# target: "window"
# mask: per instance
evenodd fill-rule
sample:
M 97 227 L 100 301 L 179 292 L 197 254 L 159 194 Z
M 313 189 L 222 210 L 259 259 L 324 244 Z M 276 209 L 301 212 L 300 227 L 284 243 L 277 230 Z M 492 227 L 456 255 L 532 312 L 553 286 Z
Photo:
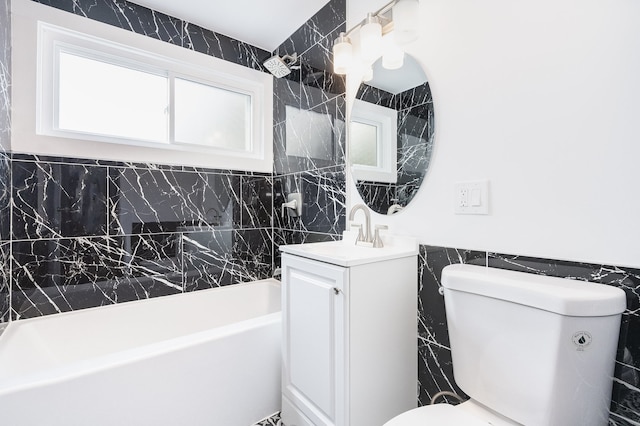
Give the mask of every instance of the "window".
M 357 121 L 352 121 L 351 126 L 351 138 L 354 142 L 352 145 L 351 154 L 352 164 L 362 166 L 378 167 L 379 162 L 378 149 L 378 145 L 377 141 L 380 140 L 379 131 L 380 130 L 378 126 L 366 123 L 362 123 Z
M 183 79 L 175 78 L 175 141 L 181 143 L 188 143 L 241 151 L 250 149 L 251 143 L 251 96 Z
M 356 99 L 351 113 L 350 140 L 350 152 L 353 176 L 358 180 L 389 183 L 397 183 L 397 111 L 389 108 Z
M 13 74 L 14 124 L 16 131 L 12 135 L 12 149 L 17 152 L 141 162 L 161 163 L 268 172 L 272 171 L 272 76 L 268 74 L 111 26 L 83 18 L 32 2 L 16 1 L 13 10 L 12 39 L 16 42 L 12 51 Z
M 40 88 L 46 93 L 51 93 L 51 97 L 43 95 L 39 113 L 39 133 L 70 138 L 149 146 L 156 144 L 198 151 L 205 149 L 219 149 L 235 151 L 235 155 L 250 154 L 252 149 L 252 106 L 255 95 L 242 84 L 233 84 L 213 74 L 206 76 L 177 74 L 175 65 L 148 54 L 84 35 L 71 33 L 65 29 L 40 23 L 39 42 L 45 61 L 39 72 Z M 178 71 L 189 72 L 189 67 L 183 67 Z
M 58 63 L 57 72 L 58 76 L 57 89 L 52 105 L 54 117 L 52 128 L 62 132 L 75 132 L 80 137 L 84 135 L 99 135 L 116 138 L 163 143 L 168 143 L 167 111 L 169 102 L 167 77 L 114 64 L 59 50 L 56 58 Z
M 55 134 L 73 133 L 69 137 L 85 138 L 92 137 L 109 142 L 139 143 L 150 142 L 165 144 L 189 144 L 201 147 L 218 148 L 242 152 L 251 150 L 251 115 L 252 95 L 176 77 L 164 70 L 156 71 L 141 64 L 124 63 L 118 58 L 95 58 L 95 53 L 67 46 L 56 48 L 54 63 L 54 92 L 51 108 L 53 120 L 49 125 L 43 114 L 41 132 Z

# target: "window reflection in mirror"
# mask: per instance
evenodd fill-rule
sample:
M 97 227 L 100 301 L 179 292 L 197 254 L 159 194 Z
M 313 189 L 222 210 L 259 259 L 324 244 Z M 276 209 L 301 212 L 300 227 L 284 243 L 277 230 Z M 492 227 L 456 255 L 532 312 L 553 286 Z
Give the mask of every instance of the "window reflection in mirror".
M 378 151 L 378 128 L 374 125 L 358 122 L 354 120 L 351 124 L 351 154 L 352 164 L 362 166 L 366 166 L 375 167 L 379 166 Z
M 395 109 L 363 101 L 356 99 L 351 115 L 350 139 L 351 143 L 351 169 L 353 176 L 357 180 L 393 183 L 397 182 L 397 133 L 398 115 Z

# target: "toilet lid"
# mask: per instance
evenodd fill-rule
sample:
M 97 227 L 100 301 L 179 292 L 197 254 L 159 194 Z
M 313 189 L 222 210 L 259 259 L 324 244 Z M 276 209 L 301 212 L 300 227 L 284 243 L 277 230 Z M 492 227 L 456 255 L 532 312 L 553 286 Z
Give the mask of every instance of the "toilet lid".
M 386 426 L 458 426 L 462 425 L 467 426 L 490 426 L 490 423 L 481 420 L 471 415 L 463 410 L 457 409 L 453 406 L 448 404 L 436 404 L 422 407 L 408 411 L 397 416 L 383 425 Z

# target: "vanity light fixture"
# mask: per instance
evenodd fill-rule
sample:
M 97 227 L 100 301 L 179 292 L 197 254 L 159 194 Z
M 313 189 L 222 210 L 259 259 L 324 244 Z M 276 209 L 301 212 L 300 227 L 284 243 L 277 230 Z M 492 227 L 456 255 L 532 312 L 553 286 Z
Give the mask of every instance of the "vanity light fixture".
M 383 67 L 389 69 L 396 69 L 402 67 L 404 56 L 404 51 L 402 46 L 417 39 L 419 34 L 419 0 L 393 0 L 377 11 L 367 14 L 366 18 L 348 31 L 340 33 L 333 46 L 334 72 L 343 75 L 357 68 L 357 62 L 363 62 L 365 70 L 382 55 L 383 59 Z M 357 50 L 351 43 L 350 35 L 356 35 L 359 41 Z
M 363 25 L 360 28 L 360 43 L 361 55 L 363 59 L 368 62 L 373 62 L 382 54 L 382 26 L 379 18 L 371 13 L 368 13 Z
M 398 44 L 403 45 L 411 42 L 417 39 L 419 34 L 419 0 L 397 0 L 392 9 L 392 14 L 394 25 L 395 40 Z
M 391 70 L 398 69 L 402 67 L 404 62 L 404 50 L 397 44 L 395 35 L 395 31 L 385 35 L 383 38 L 383 47 L 382 64 L 383 68 Z
M 346 74 L 351 66 L 353 59 L 353 48 L 350 39 L 346 36 L 344 32 L 341 32 L 338 38 L 334 42 L 333 48 L 334 64 L 334 72 L 338 74 Z

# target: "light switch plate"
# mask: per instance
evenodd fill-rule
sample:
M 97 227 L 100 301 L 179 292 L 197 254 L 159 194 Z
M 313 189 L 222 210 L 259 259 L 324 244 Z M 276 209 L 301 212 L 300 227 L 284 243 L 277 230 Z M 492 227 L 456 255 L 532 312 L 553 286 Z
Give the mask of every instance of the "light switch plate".
M 485 215 L 489 214 L 489 180 L 478 180 L 480 181 L 460 182 L 454 184 L 454 210 L 455 214 L 468 214 Z

